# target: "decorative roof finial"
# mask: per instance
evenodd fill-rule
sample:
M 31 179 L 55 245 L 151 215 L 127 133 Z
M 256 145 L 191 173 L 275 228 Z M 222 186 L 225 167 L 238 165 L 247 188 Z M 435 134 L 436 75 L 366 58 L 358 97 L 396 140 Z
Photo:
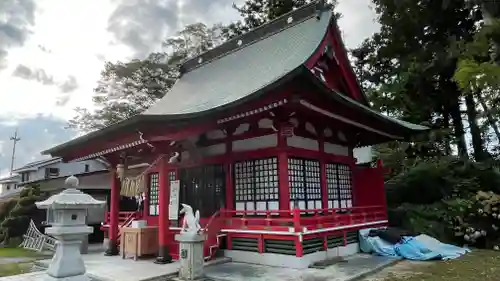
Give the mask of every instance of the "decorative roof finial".
M 65 180 L 65 185 L 69 188 L 77 188 L 77 187 L 79 184 L 79 179 L 73 175 L 72 175 Z

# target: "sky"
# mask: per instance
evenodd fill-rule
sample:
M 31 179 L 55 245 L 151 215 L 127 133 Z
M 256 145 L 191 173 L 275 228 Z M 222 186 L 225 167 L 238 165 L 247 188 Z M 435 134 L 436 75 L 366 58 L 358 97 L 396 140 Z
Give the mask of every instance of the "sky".
M 239 15 L 232 7 L 233 2 L 240 4 L 242 0 L 35 0 L 0 0 L 0 177 L 9 173 L 13 143 L 10 139 L 17 128 L 20 139 L 16 147 L 14 167 L 19 167 L 27 163 L 43 158 L 41 151 L 74 138 L 79 133 L 66 128 L 68 120 L 72 118 L 76 107 L 92 108 L 92 94 L 106 61 L 125 61 L 135 58 L 140 58 L 160 48 L 162 40 L 188 24 L 200 22 L 210 25 L 217 23 L 228 23 L 239 19 Z M 339 24 L 347 47 L 352 49 L 378 30 L 370 0 L 338 0 L 337 12 L 342 14 Z

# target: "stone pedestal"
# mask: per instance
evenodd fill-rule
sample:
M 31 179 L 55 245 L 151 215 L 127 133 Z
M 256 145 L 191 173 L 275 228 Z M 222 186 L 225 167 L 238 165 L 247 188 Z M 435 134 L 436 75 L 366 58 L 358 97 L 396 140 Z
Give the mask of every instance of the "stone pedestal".
M 179 278 L 182 280 L 200 280 L 204 275 L 204 260 L 203 247 L 206 237 L 204 234 L 200 234 L 187 232 L 185 232 L 175 235 L 175 239 L 179 242 L 180 246 L 179 257 L 181 266 L 179 272 Z
M 92 228 L 87 226 L 81 226 L 79 227 L 52 227 L 46 229 L 46 233 L 53 236 L 58 240 L 57 242 L 56 250 L 47 270 L 47 277 L 43 280 L 50 281 L 54 280 L 89 281 L 92 280 L 85 275 L 86 269 L 80 252 L 82 241 L 87 234 L 92 232 Z
M 84 236 L 81 243 L 80 249 L 80 253 L 83 254 L 88 254 L 89 242 L 88 235 L 84 235 Z
M 85 275 L 86 270 L 84 262 L 81 255 L 81 251 L 85 252 L 88 244 L 88 235 L 93 232 L 93 228 L 86 225 L 86 217 L 89 209 L 103 207 L 106 202 L 96 200 L 89 195 L 77 190 L 78 180 L 76 177 L 72 176 L 65 181 L 68 189 L 41 202 L 36 202 L 37 207 L 41 209 L 48 209 L 54 214 L 53 218 L 50 222 L 51 227 L 45 229 L 46 234 L 51 235 L 57 239 L 55 252 L 44 277 L 44 281 L 89 281 L 92 279 Z

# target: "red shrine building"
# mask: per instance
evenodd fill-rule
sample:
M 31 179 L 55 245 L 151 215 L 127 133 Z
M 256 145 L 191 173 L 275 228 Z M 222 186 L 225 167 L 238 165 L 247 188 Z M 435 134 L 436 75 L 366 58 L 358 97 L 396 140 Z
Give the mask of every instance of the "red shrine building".
M 164 97 L 148 110 L 129 119 L 67 142 L 43 152 L 69 161 L 103 158 L 114 167 L 110 180 L 109 219 L 103 226 L 110 233 L 108 255 L 118 255 L 121 229 L 129 226 L 133 219 L 144 219 L 149 227 L 157 228 L 157 263 L 165 263 L 179 258 L 178 245 L 173 236 L 180 231 L 182 217 L 179 213 L 179 203 L 184 203 L 201 212 L 201 226 L 206 229 L 205 257 L 210 260 L 216 254 L 228 256 L 236 261 L 302 268 L 329 257 L 353 254 L 358 251 L 357 230 L 365 228 L 387 226 L 387 218 L 383 177 L 384 169 L 380 165 L 374 168 L 357 166 L 352 149 L 395 140 L 404 140 L 429 128 L 387 117 L 371 109 L 350 65 L 335 17 L 330 7 L 319 1 L 307 5 L 183 63 L 180 69 L 181 77 Z M 127 174 L 127 167 L 148 162 L 141 186 L 134 191 L 136 195 L 144 192 L 144 210 L 139 212 L 124 212 L 119 208 L 123 197 L 123 173 Z

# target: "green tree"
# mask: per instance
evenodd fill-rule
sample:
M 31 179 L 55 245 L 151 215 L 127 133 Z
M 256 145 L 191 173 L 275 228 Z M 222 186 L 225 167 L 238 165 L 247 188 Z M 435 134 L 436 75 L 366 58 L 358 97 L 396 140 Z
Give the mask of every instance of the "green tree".
M 100 129 L 128 118 L 144 111 L 167 93 L 179 76 L 179 66 L 182 61 L 208 50 L 221 43 L 221 25 L 216 25 L 210 28 L 200 22 L 188 26 L 163 42 L 163 52 L 153 53 L 144 59 L 137 59 L 127 62 L 106 63 L 97 86 L 94 90 L 93 100 L 95 108 L 91 110 L 84 108 L 76 108 L 76 115 L 69 123 L 69 127 L 77 129 L 82 132 L 88 132 Z
M 0 232 L 2 236 L 2 240 L 4 244 L 9 244 L 10 239 L 20 237 L 24 235 L 29 225 L 30 219 L 38 217 L 37 214 L 41 211 L 36 207 L 35 202 L 40 201 L 41 197 L 39 186 L 35 185 L 25 187 L 21 192 L 14 207 L 10 211 L 9 213 L 0 224 Z
M 422 152 L 439 151 L 438 147 L 448 154 L 452 152 L 450 145 L 456 145 L 458 153 L 463 157 L 468 157 L 462 108 L 464 94 L 453 79 L 460 53 L 454 42 L 470 42 L 473 38 L 481 14 L 463 0 L 452 1 L 440 0 L 408 1 L 373 0 L 377 12 L 381 30 L 375 34 L 352 52 L 356 60 L 356 70 L 373 103 L 374 107 L 388 114 L 413 122 L 427 124 L 443 133 L 435 135 L 433 140 L 429 140 L 427 149 L 421 149 Z M 468 98 L 466 105 L 468 110 L 466 113 L 473 141 L 474 155 L 477 160 L 485 160 L 485 156 L 481 132 L 478 128 L 478 118 L 474 99 Z M 452 128 L 453 138 L 448 138 L 446 134 Z
M 456 72 L 455 73 L 455 78 L 463 91 L 476 98 L 479 102 L 481 106 L 488 125 L 493 130 L 497 143 L 500 139 L 500 131 L 497 124 L 499 113 L 497 109 L 500 98 L 499 94 L 500 88 L 500 28 L 500 2 L 479 0 L 475 0 L 473 3 L 478 5 L 481 10 L 484 21 L 484 23 L 476 34 L 472 42 L 460 42 L 457 44 L 461 54 Z

